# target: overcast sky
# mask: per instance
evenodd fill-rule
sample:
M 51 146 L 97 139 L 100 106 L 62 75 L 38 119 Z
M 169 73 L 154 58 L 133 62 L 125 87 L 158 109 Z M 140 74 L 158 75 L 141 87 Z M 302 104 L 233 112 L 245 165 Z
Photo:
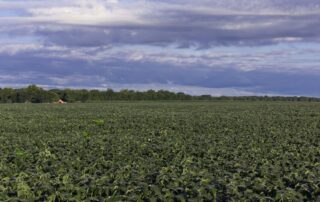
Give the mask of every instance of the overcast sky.
M 116 89 L 128 88 L 137 90 L 164 89 L 195 94 L 230 95 L 295 95 L 320 96 L 320 0 L 170 0 L 0 0 L 0 86 L 21 87 L 32 83 L 46 87 L 96 88 L 101 89 L 111 88 Z

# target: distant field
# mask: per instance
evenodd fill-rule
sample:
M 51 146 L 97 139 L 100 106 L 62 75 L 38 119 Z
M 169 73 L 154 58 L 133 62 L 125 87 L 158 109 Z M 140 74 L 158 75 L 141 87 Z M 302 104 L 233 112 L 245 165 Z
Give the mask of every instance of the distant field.
M 69 104 L 65 105 L 47 104 L 0 104 L 0 201 L 166 201 L 192 201 L 192 199 L 207 201 L 315 201 L 320 200 L 320 103 L 265 102 L 133 102 L 112 102 L 95 104 Z

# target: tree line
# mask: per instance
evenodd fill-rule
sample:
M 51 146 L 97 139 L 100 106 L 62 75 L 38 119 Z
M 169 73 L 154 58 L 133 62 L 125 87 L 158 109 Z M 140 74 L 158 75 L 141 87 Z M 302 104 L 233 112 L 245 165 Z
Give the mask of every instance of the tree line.
M 35 85 L 31 85 L 27 87 L 18 89 L 8 88 L 0 89 L 0 103 L 49 103 L 56 102 L 61 99 L 66 102 L 99 102 L 117 100 L 122 101 L 157 100 L 201 100 L 224 101 L 234 100 L 239 101 L 310 101 L 308 102 L 315 101 L 319 102 L 320 98 L 308 97 L 291 97 L 271 96 L 273 97 L 265 96 L 242 96 L 238 97 L 228 96 L 214 97 L 209 95 L 193 96 L 180 92 L 176 93 L 164 90 L 154 91 L 156 90 L 150 90 L 143 92 L 125 89 L 118 92 L 111 89 L 109 89 L 102 91 L 97 90 L 59 89 L 54 89 L 46 90 Z

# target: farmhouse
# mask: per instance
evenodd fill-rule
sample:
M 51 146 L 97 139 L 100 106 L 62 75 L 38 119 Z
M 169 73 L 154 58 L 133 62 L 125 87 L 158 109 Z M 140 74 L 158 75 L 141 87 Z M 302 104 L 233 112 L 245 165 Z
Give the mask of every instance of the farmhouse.
M 66 104 L 68 102 L 66 102 L 61 99 L 56 102 L 58 104 Z

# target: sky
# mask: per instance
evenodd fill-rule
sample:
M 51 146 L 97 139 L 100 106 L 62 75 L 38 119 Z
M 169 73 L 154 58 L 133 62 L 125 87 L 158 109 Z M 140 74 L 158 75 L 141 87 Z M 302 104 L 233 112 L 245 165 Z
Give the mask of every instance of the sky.
M 215 96 L 227 95 L 232 96 L 257 95 L 309 96 L 320 97 L 320 0 L 149 0 L 0 0 L 0 87 L 22 87 L 33 84 L 48 88 L 125 89 L 141 90 L 160 89 L 183 92 L 195 95 L 208 94 Z

